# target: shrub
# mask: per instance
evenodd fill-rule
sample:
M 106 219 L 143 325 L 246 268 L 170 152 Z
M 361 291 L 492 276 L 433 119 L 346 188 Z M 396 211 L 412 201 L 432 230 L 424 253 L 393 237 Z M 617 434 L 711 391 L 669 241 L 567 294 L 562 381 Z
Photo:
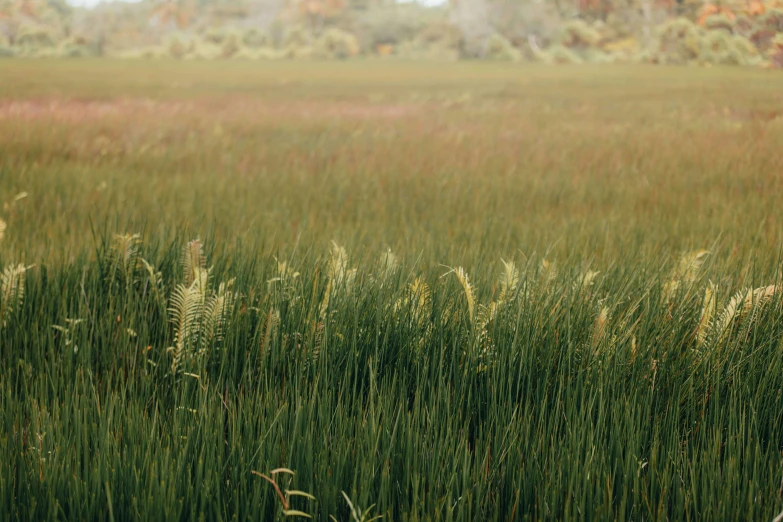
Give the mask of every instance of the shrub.
M 258 60 L 257 50 L 249 47 L 243 47 L 234 54 L 230 59 L 237 60 Z
M 634 38 L 634 35 L 622 33 L 616 30 L 616 28 L 603 21 L 599 20 L 592 24 L 592 29 L 597 37 L 597 40 L 594 45 L 603 49 L 609 43 L 619 40 L 624 40 Z
M 247 47 L 243 47 L 230 58 L 240 60 L 252 60 L 256 61 L 265 60 L 277 60 L 283 58 L 283 54 L 282 52 L 270 47 L 261 47 L 256 49 Z
M 757 48 L 750 40 L 742 36 L 738 35 L 734 35 L 732 39 L 733 39 L 733 44 L 737 50 L 745 56 L 752 61 L 759 58 L 760 56 L 759 50 Z
M 283 37 L 283 46 L 287 48 L 294 47 L 310 46 L 310 39 L 306 30 L 300 26 L 293 26 L 286 30 Z
M 430 45 L 425 45 L 415 39 L 414 41 L 402 42 L 395 50 L 395 54 L 399 57 L 406 60 L 448 61 L 457 61 L 460 57 L 460 53 L 458 49 L 453 49 L 442 43 L 438 43 Z
M 415 3 L 396 3 L 390 5 L 374 8 L 358 14 L 355 26 L 358 38 L 363 49 L 376 49 L 381 45 L 396 45 L 402 42 L 411 40 L 426 26 L 429 10 L 423 9 Z
M 184 58 L 188 53 L 192 52 L 195 46 L 193 39 L 184 34 L 176 33 L 169 36 L 164 40 L 163 47 L 169 57 L 180 59 Z
M 582 20 L 575 20 L 565 24 L 558 38 L 558 43 L 562 46 L 572 50 L 582 50 L 598 46 L 601 40 L 601 36 L 599 32 Z
M 202 32 L 201 36 L 202 40 L 208 43 L 214 44 L 218 45 L 223 43 L 227 35 L 227 31 L 221 27 L 208 27 Z
M 640 47 L 639 43 L 636 38 L 630 37 L 628 38 L 606 42 L 601 48 L 607 53 L 612 55 L 619 60 L 630 60 L 639 53 Z
M 754 45 L 749 41 L 740 36 L 735 36 L 728 34 L 723 31 L 709 31 L 704 36 L 702 40 L 702 48 L 700 54 L 703 63 L 709 63 L 719 65 L 750 65 L 755 63 L 759 60 L 758 53 Z
M 281 57 L 288 59 L 297 60 L 309 60 L 314 58 L 315 54 L 312 46 L 304 45 L 306 46 L 290 46 L 281 51 Z
M 62 56 L 59 49 L 56 47 L 47 46 L 41 48 L 31 49 L 27 56 L 33 58 L 40 58 L 44 59 L 49 58 L 61 58 Z
M 95 52 L 91 49 L 87 47 L 66 45 L 64 46 L 60 46 L 57 53 L 59 57 L 66 58 L 84 58 L 96 56 Z
M 636 53 L 631 56 L 631 63 L 648 64 L 652 64 L 659 63 L 658 59 L 659 57 L 658 53 L 649 49 L 644 49 Z
M 312 50 L 308 33 L 305 29 L 300 26 L 294 26 L 288 28 L 284 33 L 282 41 L 282 48 L 283 46 L 282 57 L 289 59 L 306 59 L 312 57 Z
M 440 48 L 459 50 L 462 45 L 463 39 L 461 31 L 455 26 L 447 22 L 436 22 L 428 25 L 423 29 L 419 33 L 413 40 L 423 46 L 428 46 Z
M 244 36 L 242 32 L 238 30 L 225 31 L 222 41 L 220 42 L 221 52 L 221 58 L 229 58 L 238 52 L 243 45 L 243 38 Z
M 768 63 L 769 67 L 778 69 L 783 68 L 783 34 L 778 34 L 774 39 L 770 48 L 767 53 Z
M 495 30 L 506 38 L 526 56 L 532 57 L 532 53 L 527 52 L 528 43 L 531 38 L 535 38 L 539 45 L 546 47 L 561 32 L 562 18 L 554 2 L 521 2 L 504 0 L 493 4 L 489 14 L 491 23 Z
M 626 38 L 634 36 L 634 31 L 629 19 L 628 15 L 629 14 L 623 11 L 618 10 L 608 13 L 606 20 L 604 31 L 609 32 L 611 31 L 611 35 L 616 38 Z
M 734 21 L 733 30 L 734 33 L 747 37 L 749 37 L 753 32 L 757 30 L 758 26 L 757 21 L 751 17 L 745 16 L 740 16 Z
M 55 40 L 51 32 L 47 29 L 41 26 L 33 25 L 22 25 L 16 38 L 15 44 L 20 47 L 34 48 L 47 47 L 51 47 L 55 45 Z
M 186 59 L 193 60 L 215 60 L 223 56 L 223 50 L 221 46 L 212 43 L 202 42 L 195 42 L 192 49 L 185 57 Z
M 538 53 L 537 54 L 537 58 L 544 63 L 551 64 L 579 64 L 585 61 L 576 53 L 567 47 L 560 45 L 556 45 Z
M 168 56 L 164 48 L 152 46 L 153 47 L 143 47 L 129 50 L 118 53 L 115 56 L 119 58 L 128 59 L 155 59 L 166 58 Z
M 678 18 L 662 25 L 657 32 L 657 44 L 655 52 L 663 64 L 685 64 L 697 60 L 701 54 L 703 30 L 691 21 L 684 18 Z
M 602 64 L 611 63 L 615 63 L 623 60 L 623 55 L 613 53 L 609 53 L 597 48 L 589 49 L 582 52 L 581 57 L 585 62 L 590 63 Z
M 486 46 L 485 58 L 498 61 L 509 61 L 516 62 L 522 60 L 522 53 L 510 43 L 511 42 L 498 33 L 493 33 L 488 39 Z
M 142 50 L 141 57 L 147 59 L 160 59 L 168 57 L 165 50 L 159 47 L 149 47 Z
M 459 50 L 451 48 L 442 43 L 437 43 L 430 45 L 422 44 L 421 41 L 415 40 L 413 41 L 403 42 L 395 48 L 396 55 L 403 59 L 410 60 L 450 61 L 455 61 L 459 59 L 460 55 Z
M 735 26 L 735 20 L 732 19 L 725 14 L 721 13 L 722 14 L 713 14 L 706 18 L 704 22 L 704 26 L 707 30 L 714 31 L 721 30 L 732 34 Z
M 61 57 L 68 58 L 76 58 L 89 57 L 98 55 L 98 50 L 96 46 L 85 38 L 80 36 L 74 36 L 66 39 L 58 45 L 58 53 Z
M 274 43 L 272 37 L 267 33 L 254 28 L 252 28 L 245 31 L 242 35 L 241 42 L 243 46 L 254 49 L 258 49 L 268 47 L 274 47 Z
M 314 57 L 321 59 L 327 59 L 331 60 L 336 59 L 346 59 L 358 55 L 360 50 L 358 40 L 355 35 L 335 28 L 331 28 L 326 30 L 316 42 L 313 48 Z
M 392 56 L 395 52 L 395 46 L 390 44 L 378 44 L 374 50 L 377 55 L 382 57 L 387 56 Z
M 758 22 L 761 27 L 777 32 L 783 32 L 783 9 L 770 9 L 763 15 L 758 18 Z
M 462 34 L 454 25 L 444 22 L 436 22 L 428 25 L 423 29 L 411 40 L 400 43 L 395 51 L 397 55 L 405 59 L 420 60 L 453 61 L 459 59 L 462 42 Z

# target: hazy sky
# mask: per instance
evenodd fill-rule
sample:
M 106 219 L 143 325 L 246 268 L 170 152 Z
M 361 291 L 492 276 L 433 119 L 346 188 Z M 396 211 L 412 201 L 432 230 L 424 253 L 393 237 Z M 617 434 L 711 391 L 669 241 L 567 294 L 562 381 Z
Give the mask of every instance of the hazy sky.
M 77 6 L 81 6 L 90 7 L 100 3 L 101 0 L 66 0 L 70 5 Z M 133 0 L 121 0 L 124 1 L 135 1 Z
M 71 5 L 78 6 L 84 6 L 88 7 L 93 6 L 101 2 L 103 0 L 67 0 Z M 436 5 L 444 3 L 447 0 L 411 0 L 427 5 Z M 119 1 L 124 1 L 133 2 L 138 0 L 116 0 Z M 398 0 L 403 1 L 405 0 Z

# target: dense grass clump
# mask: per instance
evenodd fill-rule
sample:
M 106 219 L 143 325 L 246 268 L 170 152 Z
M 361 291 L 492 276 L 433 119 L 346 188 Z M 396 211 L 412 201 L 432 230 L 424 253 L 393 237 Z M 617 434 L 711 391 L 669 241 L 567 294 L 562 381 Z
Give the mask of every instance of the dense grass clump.
M 735 293 L 704 281 L 700 268 L 706 252 L 690 253 L 664 273 L 652 264 L 611 268 L 604 273 L 532 258 L 522 262 L 505 261 L 472 276 L 461 266 L 438 275 L 403 264 L 389 251 L 355 269 L 345 249 L 335 244 L 321 259 L 265 260 L 246 255 L 232 266 L 209 266 L 200 240 L 182 246 L 142 245 L 137 235 L 121 235 L 99 249 L 97 260 L 34 271 L 24 298 L 4 310 L 2 396 L 6 435 L 3 439 L 3 508 L 11 518 L 104 518 L 108 504 L 117 518 L 271 518 L 284 507 L 270 485 L 258 476 L 278 467 L 296 471 L 288 487 L 316 496 L 293 498 L 291 506 L 325 520 L 327 513 L 348 517 L 342 490 L 359 506 L 372 505 L 390 519 L 442 518 L 460 520 L 526 518 L 698 518 L 769 517 L 774 509 L 780 471 L 782 374 L 779 287 L 774 284 Z M 4 306 L 11 302 L 3 275 Z
M 238 83 L 239 64 L 212 76 L 212 69 L 179 64 L 174 71 L 150 68 L 135 82 L 74 82 L 68 66 L 100 77 L 108 72 L 92 64 L 52 65 L 50 80 L 22 74 L 35 64 L 2 65 L 23 89 L 0 85 L 0 216 L 0 517 L 4 520 L 270 520 L 308 516 L 318 520 L 596 520 L 772 520 L 783 508 L 783 285 L 779 252 L 783 231 L 779 203 L 781 79 L 754 72 L 757 83 L 725 71 L 677 71 L 658 81 L 630 68 L 595 77 L 592 71 L 445 67 L 423 76 L 416 66 L 392 66 L 397 84 L 348 67 L 351 76 L 334 86 L 322 69 L 283 69 L 292 83 L 280 86 L 280 71 L 254 72 Z M 51 97 L 52 81 L 64 94 Z

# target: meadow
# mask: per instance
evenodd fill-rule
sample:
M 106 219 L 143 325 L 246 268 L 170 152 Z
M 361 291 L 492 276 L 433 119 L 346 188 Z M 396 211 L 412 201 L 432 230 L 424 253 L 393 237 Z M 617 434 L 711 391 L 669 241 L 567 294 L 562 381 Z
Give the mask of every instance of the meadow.
M 476 63 L 436 64 L 373 61 L 344 63 L 143 62 L 14 60 L 0 66 L 0 520 L 274 520 L 407 521 L 434 520 L 772 520 L 783 508 L 783 266 L 783 76 L 771 70 L 613 66 L 546 67 Z

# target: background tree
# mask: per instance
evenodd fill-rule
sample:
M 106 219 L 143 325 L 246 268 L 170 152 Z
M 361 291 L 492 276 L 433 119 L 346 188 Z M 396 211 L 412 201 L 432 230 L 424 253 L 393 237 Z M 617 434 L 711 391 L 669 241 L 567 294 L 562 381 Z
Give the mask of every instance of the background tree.
M 468 57 L 483 57 L 485 53 L 487 40 L 493 31 L 490 16 L 489 0 L 449 0 L 449 21 L 462 33 L 462 55 Z

